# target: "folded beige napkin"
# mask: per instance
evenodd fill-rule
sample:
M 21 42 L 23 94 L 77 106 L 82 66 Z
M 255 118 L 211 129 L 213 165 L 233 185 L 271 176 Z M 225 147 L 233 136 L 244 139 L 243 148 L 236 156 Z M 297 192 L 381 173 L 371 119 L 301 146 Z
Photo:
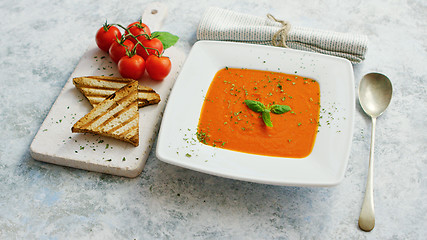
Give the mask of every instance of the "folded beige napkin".
M 359 63 L 364 60 L 368 41 L 365 35 L 350 33 L 342 33 L 322 30 L 295 26 L 283 21 L 278 20 L 270 15 L 264 18 L 235 12 L 221 8 L 211 7 L 205 13 L 201 20 L 197 30 L 197 40 L 212 40 L 242 42 L 249 43 L 279 46 L 302 50 L 322 53 L 345 58 L 349 60 L 353 63 Z

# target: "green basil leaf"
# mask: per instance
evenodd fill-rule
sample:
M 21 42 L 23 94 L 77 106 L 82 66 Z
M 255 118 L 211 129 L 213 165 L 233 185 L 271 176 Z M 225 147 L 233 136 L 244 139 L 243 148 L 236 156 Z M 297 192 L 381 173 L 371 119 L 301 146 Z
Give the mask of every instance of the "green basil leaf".
M 256 112 L 264 112 L 266 109 L 266 107 L 260 102 L 253 100 L 246 100 L 244 101 L 247 106 L 252 110 Z
M 276 114 L 282 114 L 287 112 L 291 110 L 291 108 L 289 106 L 285 105 L 272 105 L 271 108 L 271 112 L 275 113 Z
M 264 122 L 267 125 L 265 126 L 272 127 L 273 127 L 273 125 L 271 121 L 270 114 L 270 112 L 269 111 L 265 111 L 263 112 L 262 113 L 262 118 Z
M 164 49 L 166 49 L 172 46 L 178 41 L 179 37 L 168 32 L 161 32 L 157 31 L 151 34 L 153 37 L 157 38 L 162 42 Z

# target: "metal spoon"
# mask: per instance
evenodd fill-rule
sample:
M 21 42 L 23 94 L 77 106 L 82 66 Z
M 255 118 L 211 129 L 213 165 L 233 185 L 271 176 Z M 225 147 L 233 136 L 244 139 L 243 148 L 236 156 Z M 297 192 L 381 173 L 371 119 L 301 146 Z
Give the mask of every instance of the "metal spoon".
M 392 86 L 390 80 L 385 75 L 378 73 L 369 73 L 362 78 L 359 87 L 359 101 L 364 112 L 371 117 L 372 121 L 371 140 L 370 154 L 369 167 L 366 188 L 365 195 L 360 214 L 358 223 L 360 228 L 365 231 L 370 231 L 374 228 L 375 224 L 374 204 L 373 197 L 373 175 L 374 153 L 375 128 L 376 124 L 376 118 L 384 112 L 390 103 L 392 95 Z

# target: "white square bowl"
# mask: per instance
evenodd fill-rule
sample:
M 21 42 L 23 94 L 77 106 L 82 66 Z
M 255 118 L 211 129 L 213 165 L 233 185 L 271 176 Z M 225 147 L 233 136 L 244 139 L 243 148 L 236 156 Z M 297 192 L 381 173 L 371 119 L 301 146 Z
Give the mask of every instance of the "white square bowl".
M 164 162 L 201 172 L 223 177 L 266 184 L 296 186 L 334 186 L 341 182 L 344 176 L 351 147 L 355 106 L 353 69 L 351 63 L 346 59 L 315 53 L 282 48 L 249 44 L 211 41 L 200 41 L 195 43 L 174 85 L 166 107 L 159 133 L 156 151 L 157 157 Z M 199 142 L 196 137 L 197 127 L 205 95 L 217 71 L 227 66 L 233 68 L 244 68 L 280 72 L 297 75 L 314 79 L 320 83 L 320 124 L 314 147 L 310 155 L 304 158 L 286 158 L 256 155 L 207 146 Z

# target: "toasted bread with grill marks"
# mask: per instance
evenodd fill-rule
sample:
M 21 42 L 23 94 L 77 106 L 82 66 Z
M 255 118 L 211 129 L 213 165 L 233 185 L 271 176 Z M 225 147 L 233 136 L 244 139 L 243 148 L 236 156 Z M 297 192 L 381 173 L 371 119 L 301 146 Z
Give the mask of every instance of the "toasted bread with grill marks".
M 98 104 L 87 114 L 74 124 L 72 128 L 72 132 L 77 133 L 94 133 L 128 142 L 135 146 L 139 146 L 139 117 L 137 97 L 138 91 L 138 81 L 133 81 L 109 96 L 105 100 Z
M 73 78 L 73 83 L 79 91 L 83 93 L 93 107 L 100 103 L 107 97 L 117 91 L 117 90 L 135 80 L 132 79 L 114 77 L 102 76 L 86 76 L 84 77 L 79 77 Z M 157 104 L 161 100 L 159 95 L 153 89 L 149 87 L 138 85 L 138 107 L 143 107 L 148 105 Z

